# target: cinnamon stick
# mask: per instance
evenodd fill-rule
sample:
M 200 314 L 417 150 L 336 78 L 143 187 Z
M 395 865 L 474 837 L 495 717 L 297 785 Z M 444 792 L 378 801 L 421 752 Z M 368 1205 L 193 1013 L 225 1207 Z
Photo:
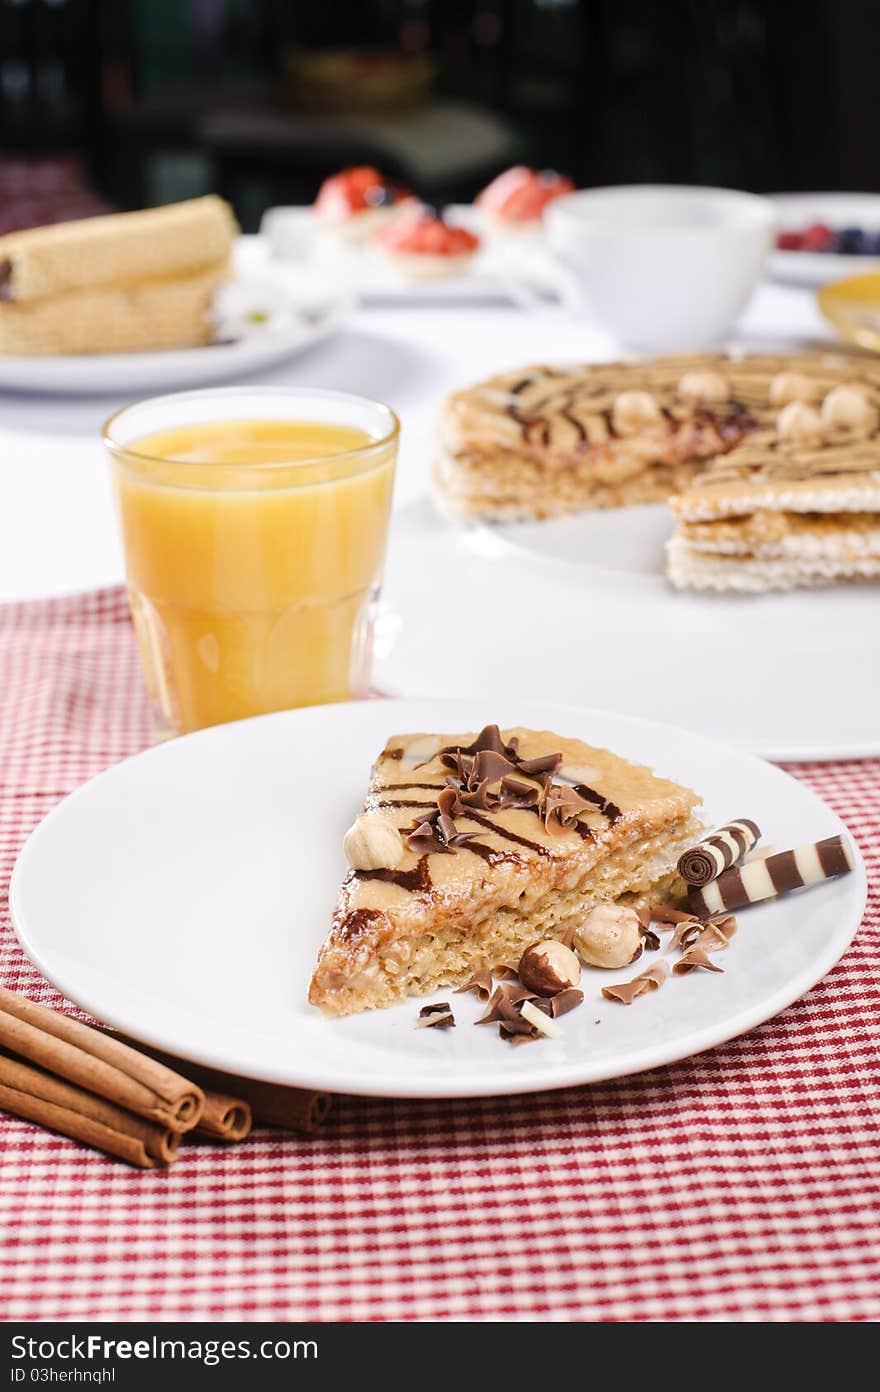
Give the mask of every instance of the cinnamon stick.
M 323 1124 L 331 1108 L 333 1098 L 327 1093 L 265 1082 L 180 1063 L 202 1087 L 213 1090 L 224 1087 L 249 1105 L 255 1121 L 282 1129 L 311 1135 Z
M 106 1035 L 75 1019 L 42 1006 L 0 987 L 0 1048 L 116 1106 L 156 1124 L 160 1129 L 186 1132 L 198 1124 L 206 1101 L 200 1088 L 171 1069 L 113 1037 Z
M 180 1068 L 200 1085 L 206 1095 L 206 1111 L 212 1097 L 236 1099 L 240 1104 L 248 1106 L 254 1121 L 284 1129 L 312 1134 L 326 1119 L 332 1104 L 332 1097 L 327 1093 L 258 1081 L 192 1063 L 141 1044 L 127 1036 L 120 1036 L 137 1049 L 143 1049 L 151 1057 L 174 1069 Z
M 170 1165 L 177 1159 L 179 1132 L 166 1125 L 150 1121 L 125 1110 L 109 1101 L 0 1050 L 0 1108 L 17 1116 L 84 1143 L 140 1168 L 152 1169 Z
M 240 1142 L 246 1138 L 252 1129 L 252 1112 L 246 1101 L 205 1088 L 205 1107 L 194 1133 L 227 1143 Z

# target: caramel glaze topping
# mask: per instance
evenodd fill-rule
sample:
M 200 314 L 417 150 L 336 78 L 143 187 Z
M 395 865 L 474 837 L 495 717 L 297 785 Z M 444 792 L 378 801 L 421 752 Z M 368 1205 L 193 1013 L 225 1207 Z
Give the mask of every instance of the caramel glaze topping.
M 428 896 L 433 888 L 428 859 L 433 854 L 453 854 L 464 848 L 490 866 L 502 863 L 522 864 L 524 851 L 551 860 L 554 854 L 548 847 L 505 826 L 491 814 L 508 809 L 528 812 L 540 819 L 548 831 L 573 831 L 586 841 L 595 840 L 595 833 L 579 816 L 586 810 L 597 810 L 612 824 L 622 815 L 619 807 L 593 788 L 564 778 L 554 779 L 562 758 L 559 753 L 526 760 L 519 755 L 516 740 L 504 744 L 497 725 L 488 725 L 469 746 L 449 746 L 436 751 L 428 762 L 438 759 L 449 772 L 444 782 L 411 780 L 376 785 L 377 808 L 414 808 L 420 811 L 415 823 L 401 830 L 410 849 L 419 853 L 416 865 L 409 869 L 386 868 L 350 871 L 350 882 L 377 881 L 388 883 L 417 896 Z M 339 920 L 339 931 L 346 940 L 353 941 L 384 916 L 378 909 L 356 909 Z M 479 839 L 480 828 L 509 843 L 509 850 L 490 846 Z M 400 760 L 405 751 L 392 748 L 384 757 Z M 395 796 L 403 791 L 426 793 L 425 798 Z

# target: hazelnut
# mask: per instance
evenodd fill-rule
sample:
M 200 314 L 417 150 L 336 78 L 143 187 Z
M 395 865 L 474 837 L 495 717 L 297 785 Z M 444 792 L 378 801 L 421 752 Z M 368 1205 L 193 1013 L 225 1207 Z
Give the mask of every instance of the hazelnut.
M 782 371 L 772 378 L 769 387 L 769 400 L 771 405 L 782 407 L 792 402 L 798 401 L 806 403 L 814 402 L 822 396 L 822 384 L 800 372 Z
M 705 370 L 686 373 L 681 379 L 678 385 L 678 395 L 684 399 L 699 402 L 723 402 L 729 400 L 731 396 L 730 383 L 724 375 L 715 371 Z
M 800 401 L 792 401 L 782 409 L 777 419 L 777 430 L 780 440 L 803 444 L 817 444 L 821 441 L 823 430 L 822 420 L 815 408 Z
M 878 422 L 878 408 L 859 384 L 841 384 L 828 393 L 823 402 L 821 409 L 821 419 L 826 428 L 832 430 L 857 430 L 868 431 L 874 429 Z
M 521 984 L 527 989 L 542 997 L 551 996 L 576 985 L 580 978 L 581 968 L 577 957 L 573 951 L 557 940 L 548 939 L 534 944 L 524 951 L 517 969 Z
M 628 965 L 633 959 L 641 945 L 641 927 L 638 915 L 634 909 L 611 903 L 604 903 L 593 908 L 576 930 L 574 936 L 575 947 L 582 960 L 589 965 L 615 969 Z
M 655 398 L 648 391 L 632 390 L 620 393 L 615 399 L 612 414 L 612 423 L 615 431 L 622 435 L 633 434 L 645 429 L 659 425 L 663 419 L 661 410 Z
M 395 868 L 404 856 L 404 843 L 399 831 L 387 818 L 376 814 L 359 815 L 345 834 L 343 848 L 349 864 L 352 868 L 366 870 L 385 868 Z

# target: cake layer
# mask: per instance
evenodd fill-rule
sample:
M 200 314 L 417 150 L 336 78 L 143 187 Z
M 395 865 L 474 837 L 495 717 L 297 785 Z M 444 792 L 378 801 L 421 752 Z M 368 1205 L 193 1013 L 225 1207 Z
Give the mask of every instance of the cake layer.
M 545 517 L 577 509 L 656 501 L 677 492 L 696 493 L 702 471 L 735 460 L 736 484 L 745 489 L 778 452 L 777 429 L 781 411 L 794 402 L 795 418 L 788 423 L 799 436 L 779 452 L 788 471 L 804 451 L 804 425 L 822 412 L 832 444 L 839 439 L 839 458 L 832 449 L 817 477 L 826 469 L 870 473 L 876 462 L 876 443 L 855 445 L 848 415 L 853 388 L 863 393 L 868 414 L 880 396 L 880 369 L 859 359 L 828 355 L 789 357 L 679 354 L 650 360 L 569 367 L 536 366 L 502 374 L 448 397 L 441 420 L 440 453 L 433 477 L 440 505 L 463 516 L 488 518 Z M 702 493 L 696 505 L 708 517 L 712 505 Z M 730 505 L 745 511 L 748 493 Z M 832 400 L 845 387 L 844 400 Z
M 875 580 L 880 578 L 880 554 L 854 555 L 823 553 L 786 554 L 775 558 L 717 554 L 695 549 L 677 534 L 669 541 L 667 549 L 667 573 L 672 584 L 679 588 L 750 593 L 790 589 L 802 586 L 821 586 L 844 580 Z
M 122 287 L 111 286 L 73 291 L 47 299 L 0 304 L 0 353 L 10 355 L 46 355 L 133 352 L 201 346 L 210 340 L 208 315 L 217 286 L 231 274 L 228 261 L 220 261 L 192 275 L 143 282 Z
M 872 513 L 789 513 L 778 511 L 761 511 L 742 517 L 731 517 L 708 522 L 681 523 L 675 536 L 695 552 L 760 559 L 813 559 L 858 560 L 880 556 L 880 510 Z
M 599 901 L 636 902 L 671 891 L 677 858 L 697 833 L 695 793 L 607 752 L 549 733 L 512 729 L 500 735 L 506 749 L 515 749 L 518 769 L 512 784 L 534 795 L 534 805 L 493 807 L 484 792 L 463 794 L 473 805 L 457 807 L 454 817 L 455 844 L 445 848 L 413 835 L 395 867 L 350 871 L 342 885 L 331 928 L 315 969 L 308 998 L 329 1013 L 349 1013 L 464 980 L 472 971 L 518 959 L 524 947 L 542 936 L 562 937 Z M 435 813 L 460 751 L 468 763 L 474 735 L 413 735 L 394 736 L 376 765 L 364 812 L 385 819 L 400 833 L 411 832 Z M 552 797 L 573 797 L 578 814 L 563 825 L 546 818 L 547 802 L 539 803 L 548 775 L 523 773 L 521 764 L 556 754 L 562 756 L 552 771 Z
M 436 497 L 441 508 L 457 517 L 495 521 L 542 519 L 583 509 L 602 509 L 663 501 L 691 484 L 700 465 L 692 463 L 666 464 L 639 464 L 637 473 L 627 475 L 624 455 L 618 451 L 612 469 L 596 467 L 596 457 L 583 457 L 563 471 L 557 471 L 549 488 L 546 472 L 541 466 L 507 451 L 498 453 L 489 464 L 484 456 L 440 454 L 435 461 L 433 476 Z
M 221 199 L 212 195 L 180 203 L 136 212 L 109 215 L 11 233 L 0 238 L 0 300 L 27 302 L 73 291 L 188 274 L 200 268 L 225 261 L 230 254 L 238 229 L 231 207 Z

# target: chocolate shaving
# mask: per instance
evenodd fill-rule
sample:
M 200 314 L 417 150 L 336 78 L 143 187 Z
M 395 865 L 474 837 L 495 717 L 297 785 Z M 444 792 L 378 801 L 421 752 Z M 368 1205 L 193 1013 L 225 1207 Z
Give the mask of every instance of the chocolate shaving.
M 520 773 L 530 776 L 546 773 L 552 774 L 557 770 L 562 760 L 562 754 L 551 754 L 527 760 L 517 759 L 517 767 Z
M 683 975 L 699 968 L 712 972 L 721 973 L 722 969 L 713 963 L 705 950 L 697 946 L 691 946 L 675 964 L 672 971 L 677 975 Z
M 417 1028 L 438 1027 L 444 1028 L 456 1025 L 451 1008 L 447 1002 L 424 1006 L 420 1011 L 417 1023 Z
M 570 926 L 562 933 L 559 939 L 569 949 L 573 950 L 576 930 L 575 926 Z
M 670 972 L 667 962 L 660 960 L 628 982 L 602 988 L 602 994 L 606 999 L 618 1001 L 629 1006 L 637 997 L 659 988 Z
M 544 824 L 548 831 L 561 831 L 573 824 L 581 812 L 591 810 L 591 804 L 578 793 L 574 788 L 564 784 L 551 784 L 545 794 L 543 810 Z
M 643 930 L 649 929 L 652 921 L 652 913 L 650 907 L 646 906 L 634 909 Z
M 451 780 L 447 786 L 456 791 L 455 810 L 459 815 L 466 813 L 469 808 L 484 811 L 493 811 L 498 805 L 498 795 L 490 792 L 488 780 L 485 780 L 472 790 L 459 790 Z
M 478 1025 L 495 1021 L 518 1021 L 521 1017 L 517 1007 L 523 1000 L 534 999 L 534 993 L 529 992 L 517 984 L 500 984 L 493 992 L 489 1001 L 487 1011 L 473 1023 Z
M 534 1026 L 523 1020 L 521 1029 L 514 1029 L 504 1024 L 499 1025 L 500 1038 L 514 1045 L 536 1041 L 542 1037 L 540 1033 Z
M 541 1009 L 548 1005 L 551 1015 L 555 1018 L 569 1012 L 582 1004 L 584 999 L 584 992 L 577 988 L 568 988 L 552 997 L 547 1001 L 537 1000 L 533 1002 Z
M 640 921 L 640 932 L 645 949 L 652 951 L 660 950 L 660 936 L 649 926 L 645 926 Z
M 652 920 L 662 923 L 676 924 L 695 917 L 692 912 L 679 910 L 672 905 L 663 903 L 652 906 Z
M 489 971 L 484 969 L 475 973 L 467 982 L 457 988 L 455 994 L 474 992 L 482 1002 L 488 1001 L 492 995 L 493 989 L 492 975 Z
M 708 953 L 724 950 L 729 946 L 729 940 L 736 934 L 736 921 L 734 915 L 727 915 L 724 919 L 706 922 L 692 944 Z
M 670 944 L 671 948 L 688 948 L 698 939 L 703 928 L 702 922 L 695 919 L 686 919 L 676 924 Z
M 408 848 L 423 853 L 447 853 L 467 844 L 479 833 L 455 831 L 455 816 L 473 816 L 473 812 L 494 813 L 509 809 L 533 810 L 541 817 L 548 832 L 557 833 L 575 824 L 581 813 L 592 809 L 593 802 L 582 795 L 582 790 L 567 783 L 554 783 L 553 774 L 562 762 L 562 755 L 554 753 L 530 759 L 520 759 L 516 737 L 505 745 L 497 725 L 489 725 L 484 728 L 470 746 L 444 748 L 436 755 L 450 774 L 437 798 L 438 810 L 430 812 L 405 833 Z M 517 839 L 508 831 L 508 839 Z
M 538 1033 L 537 1027 L 527 1020 L 517 1010 L 510 1016 L 506 1016 L 499 1024 L 499 1031 L 502 1038 L 507 1039 L 513 1035 L 537 1037 Z
M 500 981 L 518 981 L 518 973 L 516 969 L 506 964 L 497 964 L 491 968 L 492 976 Z
M 445 787 L 439 792 L 437 808 L 430 812 L 406 833 L 406 845 L 416 853 L 450 853 L 460 846 L 465 846 L 477 837 L 477 832 L 457 832 L 451 813 L 457 799 L 457 791 L 451 787 Z

